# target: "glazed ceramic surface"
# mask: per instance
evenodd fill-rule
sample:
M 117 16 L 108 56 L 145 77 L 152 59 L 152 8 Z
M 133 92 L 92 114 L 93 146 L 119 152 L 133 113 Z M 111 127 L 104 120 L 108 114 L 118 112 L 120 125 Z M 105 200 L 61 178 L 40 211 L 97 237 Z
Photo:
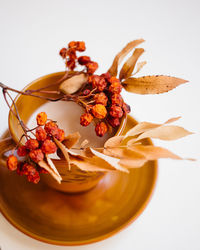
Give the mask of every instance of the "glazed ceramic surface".
M 23 177 L 17 176 L 17 174 L 8 170 L 2 166 L 0 168 L 0 208 L 3 215 L 18 229 L 28 235 L 34 238 L 48 243 L 60 245 L 76 245 L 85 244 L 98 241 L 106 238 L 117 232 L 136 219 L 142 212 L 149 201 L 155 186 L 157 175 L 157 162 L 151 161 L 141 168 L 130 170 L 129 174 L 118 172 L 107 173 L 95 187 L 87 192 L 79 194 L 67 194 L 48 187 L 45 183 L 41 182 L 37 185 L 30 183 Z M 129 116 L 127 123 L 126 130 L 135 125 L 136 121 Z M 147 139 L 144 144 L 152 144 Z

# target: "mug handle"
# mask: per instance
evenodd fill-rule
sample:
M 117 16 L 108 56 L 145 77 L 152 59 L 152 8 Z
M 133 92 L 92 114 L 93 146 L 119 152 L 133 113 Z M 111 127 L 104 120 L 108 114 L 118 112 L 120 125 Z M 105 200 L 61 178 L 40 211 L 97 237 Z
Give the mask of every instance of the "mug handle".
M 1 139 L 0 140 L 0 165 L 6 166 L 6 159 L 7 159 L 4 154 L 4 153 L 8 151 L 16 146 L 16 144 L 12 138 L 13 137 L 7 137 L 9 138 Z

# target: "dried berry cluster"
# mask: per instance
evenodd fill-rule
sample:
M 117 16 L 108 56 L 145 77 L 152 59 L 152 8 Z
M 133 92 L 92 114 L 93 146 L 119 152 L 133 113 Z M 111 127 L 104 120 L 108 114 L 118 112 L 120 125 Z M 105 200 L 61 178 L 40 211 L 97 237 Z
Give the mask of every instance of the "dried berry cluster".
M 62 48 L 60 51 L 60 56 L 64 59 L 66 60 L 66 67 L 70 69 L 70 70 L 74 70 L 75 66 L 76 68 L 77 63 L 83 66 L 86 66 L 88 74 L 93 74 L 96 70 L 98 68 L 98 64 L 90 59 L 91 58 L 87 56 L 83 56 L 77 57 L 76 51 L 77 52 L 82 52 L 86 50 L 85 43 L 86 42 L 80 41 L 71 41 L 68 45 L 68 47 L 66 48 Z
M 13 154 L 8 157 L 7 161 L 7 165 L 8 169 L 13 171 L 16 170 L 19 175 L 26 175 L 29 182 L 38 183 L 40 179 L 39 173 L 47 173 L 47 171 L 39 166 L 38 163 L 44 160 L 46 155 L 54 153 L 57 151 L 57 147 L 54 141 L 54 137 L 55 138 L 60 141 L 63 141 L 65 137 L 64 131 L 58 127 L 56 123 L 52 121 L 47 119 L 47 116 L 45 112 L 40 112 L 36 118 L 38 126 L 33 130 L 30 131 L 34 134 L 35 138 L 31 138 L 26 136 L 27 139 L 25 145 L 20 145 L 22 146 L 17 147 L 17 155 L 20 157 L 24 157 L 23 161 L 19 161 L 17 157 Z
M 65 48 L 61 49 L 60 54 L 63 58 L 66 58 L 66 65 L 72 70 L 74 70 L 76 63 L 76 58 L 79 64 L 86 67 L 86 71 L 88 75 L 88 79 L 82 91 L 79 95 L 79 100 L 83 105 L 86 111 L 80 118 L 80 124 L 83 126 L 88 126 L 94 119 L 95 125 L 95 130 L 97 135 L 101 137 L 108 131 L 108 127 L 110 126 L 114 128 L 118 127 L 120 124 L 120 118 L 125 114 L 130 113 L 130 106 L 125 103 L 121 95 L 122 87 L 119 79 L 115 77 L 111 76 L 109 72 L 99 75 L 94 74 L 98 67 L 98 63 L 91 61 L 89 56 L 82 56 L 77 59 L 76 55 L 76 51 L 85 51 L 85 43 L 72 41 L 68 45 L 68 49 Z M 69 62 L 73 62 L 73 67 L 69 67 Z M 73 56 L 70 55 L 73 54 Z

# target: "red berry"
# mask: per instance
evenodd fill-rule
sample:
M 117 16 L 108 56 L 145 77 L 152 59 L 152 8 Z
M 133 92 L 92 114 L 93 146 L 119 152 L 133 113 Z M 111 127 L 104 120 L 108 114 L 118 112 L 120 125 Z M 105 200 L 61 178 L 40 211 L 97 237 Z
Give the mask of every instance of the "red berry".
M 59 53 L 60 55 L 63 59 L 66 58 L 67 54 L 67 49 L 66 48 L 62 48 Z
M 91 61 L 90 57 L 86 56 L 80 56 L 78 59 L 79 64 L 81 65 L 85 65 Z
M 123 103 L 123 100 L 120 94 L 115 93 L 111 96 L 111 100 L 112 104 L 117 105 L 121 107 Z
M 93 120 L 93 116 L 89 113 L 84 113 L 86 114 L 82 114 L 80 118 L 80 124 L 83 126 L 88 126 L 91 122 Z
M 27 155 L 27 150 L 26 146 L 23 145 L 19 147 L 17 151 L 18 156 L 23 157 Z
M 26 148 L 30 149 L 28 150 L 33 150 L 38 148 L 39 146 L 39 142 L 35 139 L 31 139 L 27 140 L 27 142 L 25 144 Z
M 36 150 L 32 150 L 29 154 L 29 156 L 34 162 L 38 163 L 38 162 L 43 160 L 44 159 L 44 155 L 41 149 L 34 149 Z
M 101 104 L 105 106 L 107 105 L 108 99 L 104 92 L 100 92 L 100 93 L 95 94 L 94 99 L 96 104 Z
M 38 125 L 41 126 L 45 125 L 45 124 L 47 120 L 47 114 L 44 112 L 42 112 L 38 114 L 36 118 L 37 122 Z
M 98 67 L 98 63 L 96 62 L 90 61 L 92 62 L 87 63 L 86 65 L 87 69 L 87 73 L 89 74 L 93 74 L 97 69 Z
M 43 143 L 41 148 L 43 153 L 47 154 L 51 154 L 56 152 L 57 148 L 55 143 L 53 141 L 46 139 Z
M 110 109 L 109 114 L 113 117 L 117 118 L 121 118 L 123 116 L 123 112 L 121 108 L 122 107 L 120 107 L 116 105 L 112 105 Z
M 89 89 L 85 89 L 83 92 L 84 97 L 85 96 L 89 95 L 91 91 Z
M 43 141 L 47 138 L 47 134 L 45 130 L 41 127 L 38 127 L 36 130 L 36 139 L 39 141 Z
M 119 118 L 115 118 L 110 116 L 107 118 L 108 123 L 114 128 L 119 126 L 120 125 L 120 121 Z
M 96 131 L 97 136 L 101 137 L 104 136 L 105 132 L 106 133 L 108 129 L 107 125 L 103 122 L 101 122 L 97 124 L 95 128 L 95 133 Z
M 123 103 L 122 108 L 125 113 L 130 113 L 131 109 L 129 105 L 125 103 Z

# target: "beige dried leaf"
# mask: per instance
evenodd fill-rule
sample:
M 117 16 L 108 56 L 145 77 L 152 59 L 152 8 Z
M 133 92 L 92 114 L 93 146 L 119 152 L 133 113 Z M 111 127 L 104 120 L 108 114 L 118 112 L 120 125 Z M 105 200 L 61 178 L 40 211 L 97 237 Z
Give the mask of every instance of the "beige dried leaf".
M 48 164 L 57 175 L 60 176 L 59 172 L 58 171 L 50 157 L 49 158 L 48 154 L 45 154 L 46 159 Z
M 120 80 L 126 79 L 131 76 L 131 75 L 140 56 L 143 54 L 144 50 L 143 48 L 136 48 L 131 57 L 125 62 L 120 72 L 119 77 Z
M 121 144 L 122 140 L 123 142 L 124 136 L 115 136 L 110 138 L 105 142 L 104 147 L 103 154 L 104 152 L 104 154 L 113 156 L 117 154 L 117 150 L 120 150 L 120 148 L 118 148 Z M 112 153 L 113 151 L 113 155 Z
M 56 173 L 54 171 L 45 161 L 39 161 L 38 164 L 41 168 L 43 168 L 47 171 L 48 171 L 51 176 L 60 184 L 62 179 L 62 177 Z
M 169 158 L 174 159 L 181 160 L 182 158 L 173 153 L 166 149 L 161 147 L 159 147 L 152 145 L 134 145 L 132 146 L 128 146 L 129 149 L 134 151 L 135 152 L 139 153 L 144 155 L 147 160 L 156 160 L 160 158 Z
M 72 148 L 75 144 L 77 144 L 80 138 L 81 137 L 79 132 L 74 132 L 76 133 L 72 133 L 65 137 L 64 141 L 62 142 L 68 149 Z
M 136 125 L 126 133 L 125 138 L 131 136 L 132 136 L 132 137 L 145 132 L 164 125 L 167 124 L 174 122 L 180 119 L 181 118 L 180 116 L 178 117 L 171 118 L 164 123 L 163 124 L 159 124 L 147 122 L 141 122 Z
M 128 170 L 125 168 L 119 165 L 119 162 L 120 160 L 114 157 L 109 156 L 99 152 L 91 148 L 90 147 L 91 152 L 96 156 L 99 158 L 100 158 L 107 163 L 113 167 L 117 170 L 121 170 L 120 171 L 128 173 Z
M 81 143 L 80 148 L 85 148 L 85 146 L 90 142 L 86 139 Z
M 83 171 L 95 172 L 96 171 L 105 172 L 114 171 L 115 169 L 107 163 L 101 159 L 97 157 L 78 157 L 70 155 L 70 163 L 75 165 L 80 169 Z
M 137 137 L 136 141 L 146 138 L 154 138 L 164 140 L 176 140 L 183 137 L 194 133 L 190 132 L 183 128 L 179 126 L 175 126 L 171 125 L 169 126 L 161 126 L 145 132 L 140 135 Z M 129 142 L 130 144 L 130 141 Z
M 112 76 L 117 76 L 118 68 L 118 67 L 121 62 L 130 51 L 138 45 L 142 43 L 143 42 L 145 41 L 142 39 L 137 39 L 139 40 L 135 40 L 130 42 L 116 55 L 112 64 L 112 65 L 108 71 Z
M 83 74 L 75 75 L 66 80 L 62 82 L 59 88 L 59 90 L 65 94 L 72 94 L 78 91 L 83 85 L 84 84 L 86 83 L 88 78 L 86 74 L 82 73 Z
M 158 75 L 154 76 L 147 76 L 136 78 L 131 78 L 131 77 L 122 82 L 122 84 L 125 89 L 126 90 L 133 93 L 142 94 L 158 94 L 162 93 L 167 92 L 175 88 L 181 84 L 188 82 L 188 81 L 179 78 L 161 75 Z
M 140 71 L 144 66 L 145 65 L 148 63 L 145 61 L 142 62 L 140 62 L 137 64 L 137 68 L 135 72 L 133 72 L 135 73 L 131 75 L 134 75 L 140 72 Z
M 66 166 L 70 169 L 70 161 L 69 157 L 68 150 L 65 146 L 64 144 L 63 144 L 55 138 L 54 139 L 55 142 L 62 152 L 65 158 L 66 162 Z

